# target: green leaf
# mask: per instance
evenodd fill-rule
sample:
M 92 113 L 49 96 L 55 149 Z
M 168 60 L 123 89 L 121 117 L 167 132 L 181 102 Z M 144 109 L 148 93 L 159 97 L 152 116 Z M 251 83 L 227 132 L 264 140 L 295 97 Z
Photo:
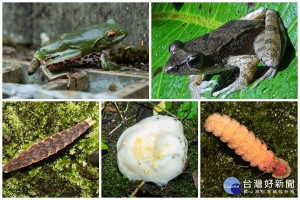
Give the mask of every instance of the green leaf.
M 179 118 L 184 119 L 182 118 L 188 117 L 186 116 L 190 113 L 191 105 L 192 107 L 191 102 L 185 102 L 181 104 L 178 110 L 178 114 L 177 114 Z
M 193 119 L 191 118 L 197 119 L 198 115 L 198 102 L 183 102 L 180 106 L 178 110 L 178 114 L 177 114 L 179 118 L 184 119 L 184 118 L 189 119 Z
M 168 109 L 172 107 L 172 102 L 170 102 L 166 101 L 165 104 L 165 109 Z
M 108 146 L 104 143 L 107 141 L 102 139 L 101 142 L 101 150 L 107 150 L 108 148 Z
M 250 91 L 251 84 L 241 92 L 235 92 L 226 98 L 240 99 L 261 98 L 297 98 L 297 15 L 297 3 L 254 3 L 253 5 L 249 3 L 185 3 L 181 4 L 163 3 L 152 3 L 152 98 L 159 98 L 164 99 L 168 98 L 175 99 L 186 99 L 191 98 L 188 86 L 188 76 L 175 76 L 169 75 L 164 72 L 164 67 L 170 56 L 168 48 L 171 43 L 175 40 L 179 40 L 183 42 L 196 38 L 217 28 L 230 20 L 235 20 L 255 9 L 262 7 L 276 10 L 280 15 L 292 44 L 295 49 L 295 56 L 288 66 L 282 66 L 272 80 L 268 78 L 261 83 L 256 89 Z M 210 93 L 206 93 L 202 96 L 209 98 L 213 98 Z
M 185 102 L 181 104 L 180 109 L 184 111 L 189 111 L 191 107 L 191 102 Z

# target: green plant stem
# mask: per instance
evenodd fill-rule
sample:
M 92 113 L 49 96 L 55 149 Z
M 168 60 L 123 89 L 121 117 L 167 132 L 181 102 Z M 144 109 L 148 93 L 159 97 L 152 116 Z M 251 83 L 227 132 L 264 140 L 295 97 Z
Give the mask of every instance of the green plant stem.
M 168 114 L 176 118 L 179 118 L 177 116 L 163 108 L 151 102 L 149 102 L 150 104 L 159 108 Z
M 131 197 L 135 197 L 135 196 L 142 187 L 144 186 L 145 182 L 146 181 L 142 181 L 139 185 L 130 196 Z

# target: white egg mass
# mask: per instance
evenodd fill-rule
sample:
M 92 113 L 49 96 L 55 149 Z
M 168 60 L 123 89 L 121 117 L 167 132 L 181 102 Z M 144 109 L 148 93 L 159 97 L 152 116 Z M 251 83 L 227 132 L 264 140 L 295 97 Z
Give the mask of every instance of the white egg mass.
M 141 180 L 149 182 L 153 182 L 160 186 L 165 185 L 171 180 L 181 174 L 185 168 L 187 160 L 187 154 L 188 144 L 183 131 L 183 127 L 180 121 L 172 117 L 167 116 L 157 115 L 145 119 L 124 131 L 118 140 L 117 145 L 118 166 L 121 173 L 131 180 Z

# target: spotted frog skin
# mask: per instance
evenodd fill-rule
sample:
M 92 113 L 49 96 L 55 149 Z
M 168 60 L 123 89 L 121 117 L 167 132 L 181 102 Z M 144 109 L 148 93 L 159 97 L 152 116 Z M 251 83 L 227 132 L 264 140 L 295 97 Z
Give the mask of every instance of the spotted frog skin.
M 256 71 L 258 62 L 261 61 L 270 69 L 250 88 L 254 88 L 269 76 L 272 79 L 276 73 L 280 61 L 281 61 L 285 51 L 287 40 L 287 35 L 282 22 L 277 12 L 263 8 L 259 8 L 237 20 L 230 21 L 212 32 L 186 42 L 175 41 L 170 45 L 169 49 L 171 57 L 167 62 L 165 68 L 166 73 L 174 75 L 189 75 L 189 88 L 193 98 L 202 98 L 201 95 L 206 92 L 212 91 L 211 85 L 216 85 L 216 81 L 202 81 L 201 75 L 212 74 L 234 69 L 239 68 L 239 76 L 232 84 L 218 91 L 212 93 L 213 96 L 218 96 L 223 93 L 221 98 L 225 98 L 230 94 L 236 91 L 240 91 L 250 84 Z
M 66 33 L 60 36 L 59 39 L 47 45 L 40 48 L 35 54 L 29 68 L 28 74 L 31 75 L 36 72 L 39 67 L 48 81 L 67 78 L 69 81 L 67 87 L 69 89 L 72 78 L 76 80 L 76 89 L 78 89 L 78 81 L 75 75 L 68 73 L 53 74 L 52 71 L 58 70 L 66 67 L 82 65 L 88 64 L 94 62 L 100 61 L 101 65 L 104 70 L 115 70 L 121 68 L 118 65 L 107 60 L 109 56 L 110 51 L 114 44 L 121 42 L 128 35 L 127 29 L 112 19 L 108 19 L 105 23 L 99 24 L 70 33 Z

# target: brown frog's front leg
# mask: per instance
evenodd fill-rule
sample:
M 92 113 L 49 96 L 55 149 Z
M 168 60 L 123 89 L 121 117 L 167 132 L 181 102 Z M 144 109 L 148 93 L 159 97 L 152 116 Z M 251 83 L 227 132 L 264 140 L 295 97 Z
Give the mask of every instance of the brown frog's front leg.
M 202 97 L 202 94 L 212 91 L 213 88 L 217 83 L 218 82 L 214 80 L 206 81 L 203 80 L 205 75 L 190 75 L 189 78 L 189 89 L 193 100 L 194 99 L 203 99 L 206 97 Z M 209 87 L 212 85 L 213 87 Z
M 231 84 L 227 87 L 219 91 L 213 93 L 213 96 L 217 96 L 224 92 L 226 93 L 221 97 L 223 99 L 230 94 L 236 91 L 239 91 L 245 88 L 251 81 L 256 71 L 259 60 L 258 56 L 254 55 L 242 55 L 240 56 L 232 56 L 227 59 L 225 63 L 225 66 L 233 67 L 237 67 L 240 69 L 240 73 L 238 79 L 236 80 Z

